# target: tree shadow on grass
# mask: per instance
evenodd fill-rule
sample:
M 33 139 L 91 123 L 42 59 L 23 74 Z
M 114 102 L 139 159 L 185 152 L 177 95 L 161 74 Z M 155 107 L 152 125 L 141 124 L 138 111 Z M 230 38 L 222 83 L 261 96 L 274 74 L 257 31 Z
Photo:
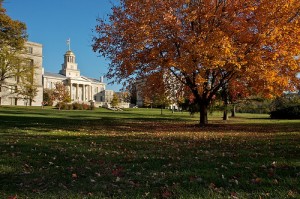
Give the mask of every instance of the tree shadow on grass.
M 288 163 L 296 160 L 299 153 L 296 142 L 290 143 L 288 147 L 282 147 L 283 142 L 270 142 L 266 145 L 266 140 L 260 140 L 250 141 L 246 139 L 223 140 L 219 139 L 206 139 L 192 140 L 187 137 L 174 138 L 143 135 L 137 137 L 125 135 L 111 136 L 106 135 L 84 136 L 35 135 L 18 134 L 6 140 L 2 138 L 0 149 L 2 151 L 0 179 L 0 191 L 4 196 L 13 195 L 32 197 L 42 196 L 67 197 L 100 196 L 111 197 L 116 196 L 128 197 L 141 196 L 147 193 L 152 197 L 163 197 L 164 191 L 168 190 L 176 197 L 176 191 L 185 190 L 191 194 L 203 191 L 203 189 L 209 190 L 212 182 L 216 188 L 221 187 L 227 191 L 223 194 L 240 191 L 245 193 L 261 192 L 273 185 L 272 180 L 280 178 L 281 181 L 296 180 L 300 167 L 293 165 L 279 165 L 275 168 L 271 163 L 275 160 L 286 159 Z M 292 188 L 296 190 L 296 184 L 281 184 L 279 188 L 288 191 Z M 253 172 L 265 181 L 265 185 L 254 181 Z M 268 173 L 271 168 L 277 172 L 277 178 L 269 177 Z M 222 175 L 226 176 L 226 180 L 222 179 Z M 235 180 L 239 182 L 239 187 Z
M 277 124 L 275 129 L 273 123 L 250 124 L 244 123 L 223 123 L 219 121 L 213 121 L 209 124 L 201 127 L 193 121 L 187 120 L 182 121 L 177 118 L 173 119 L 167 118 L 156 118 L 122 117 L 122 118 L 103 116 L 93 117 L 85 115 L 62 117 L 64 118 L 54 117 L 50 117 L 30 116 L 30 117 L 18 115 L 10 116 L 12 115 L 0 115 L 1 122 L 0 127 L 3 130 L 15 129 L 26 130 L 33 129 L 38 132 L 48 132 L 57 130 L 64 131 L 83 131 L 85 130 L 97 134 L 98 131 L 131 133 L 134 132 L 145 132 L 149 133 L 164 132 L 189 132 L 200 133 L 204 132 L 219 133 L 232 133 L 236 132 L 243 133 L 268 133 L 297 132 L 300 128 L 300 122 L 289 123 L 288 121 Z
M 0 131 L 1 135 L 0 150 L 2 152 L 0 160 L 0 191 L 4 198 L 14 195 L 32 198 L 43 198 L 105 197 L 150 197 L 162 198 L 167 195 L 175 198 L 179 196 L 182 191 L 189 193 L 186 197 L 212 191 L 226 198 L 233 192 L 242 192 L 246 193 L 263 192 L 275 185 L 275 189 L 270 191 L 270 197 L 277 197 L 276 188 L 285 193 L 291 190 L 297 193 L 300 187 L 296 180 L 300 169 L 297 163 L 299 156 L 299 135 L 284 135 L 284 133 L 299 132 L 300 123 L 262 124 L 248 124 L 222 123 L 216 122 L 204 127 L 195 126 L 194 121 L 165 118 L 141 118 L 129 113 L 123 114 L 120 118 L 111 113 L 100 114 L 96 113 L 87 114 L 79 112 L 78 116 L 70 115 L 63 117 L 54 117 L 32 114 L 26 117 L 22 114 L 12 115 L 1 115 Z M 276 186 L 273 182 L 278 179 L 283 182 L 290 182 Z M 269 177 L 271 168 L 276 170 L 276 175 Z M 287 162 L 274 167 L 273 161 Z M 219 193 L 222 186 L 224 193 Z

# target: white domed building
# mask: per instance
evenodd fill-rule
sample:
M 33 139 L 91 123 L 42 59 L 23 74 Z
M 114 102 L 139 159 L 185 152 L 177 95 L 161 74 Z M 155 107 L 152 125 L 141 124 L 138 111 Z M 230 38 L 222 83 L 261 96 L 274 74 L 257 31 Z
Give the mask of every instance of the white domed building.
M 106 85 L 103 81 L 103 77 L 97 79 L 86 77 L 81 75 L 76 62 L 76 57 L 74 53 L 69 49 L 64 55 L 64 62 L 61 69 L 58 73 L 54 73 L 44 72 L 43 81 L 44 89 L 54 89 L 56 82 L 61 82 L 68 87 L 70 94 L 71 102 L 88 103 L 93 100 L 97 106 L 102 106 L 104 102 L 102 93 L 106 90 Z

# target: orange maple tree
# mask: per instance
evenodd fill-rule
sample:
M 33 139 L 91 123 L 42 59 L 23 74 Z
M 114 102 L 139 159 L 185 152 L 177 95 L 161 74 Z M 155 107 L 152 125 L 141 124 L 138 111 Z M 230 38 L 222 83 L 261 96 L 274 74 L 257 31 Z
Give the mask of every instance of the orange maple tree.
M 53 90 L 52 101 L 57 100 L 58 102 L 57 107 L 58 105 L 59 110 L 61 110 L 62 104 L 63 103 L 69 103 L 71 101 L 70 97 L 70 93 L 68 88 L 62 83 L 60 82 L 56 82 L 55 85 L 55 89 Z
M 125 79 L 130 80 L 138 77 L 145 78 L 151 74 L 167 70 L 175 76 L 191 90 L 200 108 L 200 124 L 207 124 L 207 110 L 213 98 L 223 85 L 228 84 L 231 80 L 242 76 L 245 83 L 253 92 L 260 93 L 266 96 L 278 95 L 284 90 L 293 89 L 297 80 L 295 75 L 299 69 L 299 59 L 295 56 L 300 54 L 300 0 L 294 0 L 168 0 L 147 0 L 143 1 L 135 0 L 120 0 L 120 4 L 113 7 L 108 20 L 98 19 L 93 40 L 93 50 L 97 52 L 111 60 L 107 77 L 120 82 Z

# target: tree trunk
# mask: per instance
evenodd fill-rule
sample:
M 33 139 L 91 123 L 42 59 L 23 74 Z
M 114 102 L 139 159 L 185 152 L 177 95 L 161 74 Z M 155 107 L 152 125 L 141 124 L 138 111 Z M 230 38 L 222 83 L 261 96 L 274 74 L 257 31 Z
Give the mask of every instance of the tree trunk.
M 223 118 L 223 120 L 228 120 L 228 105 L 227 100 L 225 100 L 224 105 Z
M 224 104 L 223 119 L 224 120 L 228 120 L 228 89 L 226 84 L 223 88 L 222 92 L 222 96 Z
M 228 120 L 228 116 L 227 105 L 223 108 L 225 108 L 223 112 L 223 120 Z
M 235 111 L 236 108 L 234 103 L 233 106 L 231 110 L 231 117 L 235 117 L 235 113 L 236 109 Z
M 204 125 L 208 124 L 208 105 L 207 105 L 203 103 L 199 103 L 200 113 L 200 126 L 206 126 Z

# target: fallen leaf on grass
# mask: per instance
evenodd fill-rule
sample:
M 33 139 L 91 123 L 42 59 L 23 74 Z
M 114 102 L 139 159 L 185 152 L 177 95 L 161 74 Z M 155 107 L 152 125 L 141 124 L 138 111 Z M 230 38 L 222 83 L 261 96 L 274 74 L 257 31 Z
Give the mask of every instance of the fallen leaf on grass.
M 291 190 L 289 190 L 288 193 L 288 197 L 296 198 L 295 197 L 296 193 Z
M 277 179 L 274 179 L 273 182 L 273 184 L 278 184 L 279 183 Z
M 119 167 L 119 166 L 112 171 L 112 175 L 116 176 L 121 177 L 124 175 L 124 171 L 123 173 L 124 169 L 123 167 Z
M 209 188 L 213 189 L 217 187 L 216 186 L 214 183 L 210 183 Z
M 76 173 L 73 173 L 72 176 L 72 178 L 77 178 L 78 177 Z
M 170 191 L 166 190 L 164 192 L 163 190 L 162 197 L 165 198 L 169 198 L 173 195 L 172 194 Z
M 237 199 L 238 199 L 237 194 L 236 192 L 231 192 L 230 196 L 232 197 L 230 198 Z
M 262 179 L 257 177 L 258 178 L 252 179 L 251 178 L 251 182 L 254 184 L 260 184 L 262 181 Z
M 89 180 L 93 183 L 97 182 L 93 179 L 91 179 Z

